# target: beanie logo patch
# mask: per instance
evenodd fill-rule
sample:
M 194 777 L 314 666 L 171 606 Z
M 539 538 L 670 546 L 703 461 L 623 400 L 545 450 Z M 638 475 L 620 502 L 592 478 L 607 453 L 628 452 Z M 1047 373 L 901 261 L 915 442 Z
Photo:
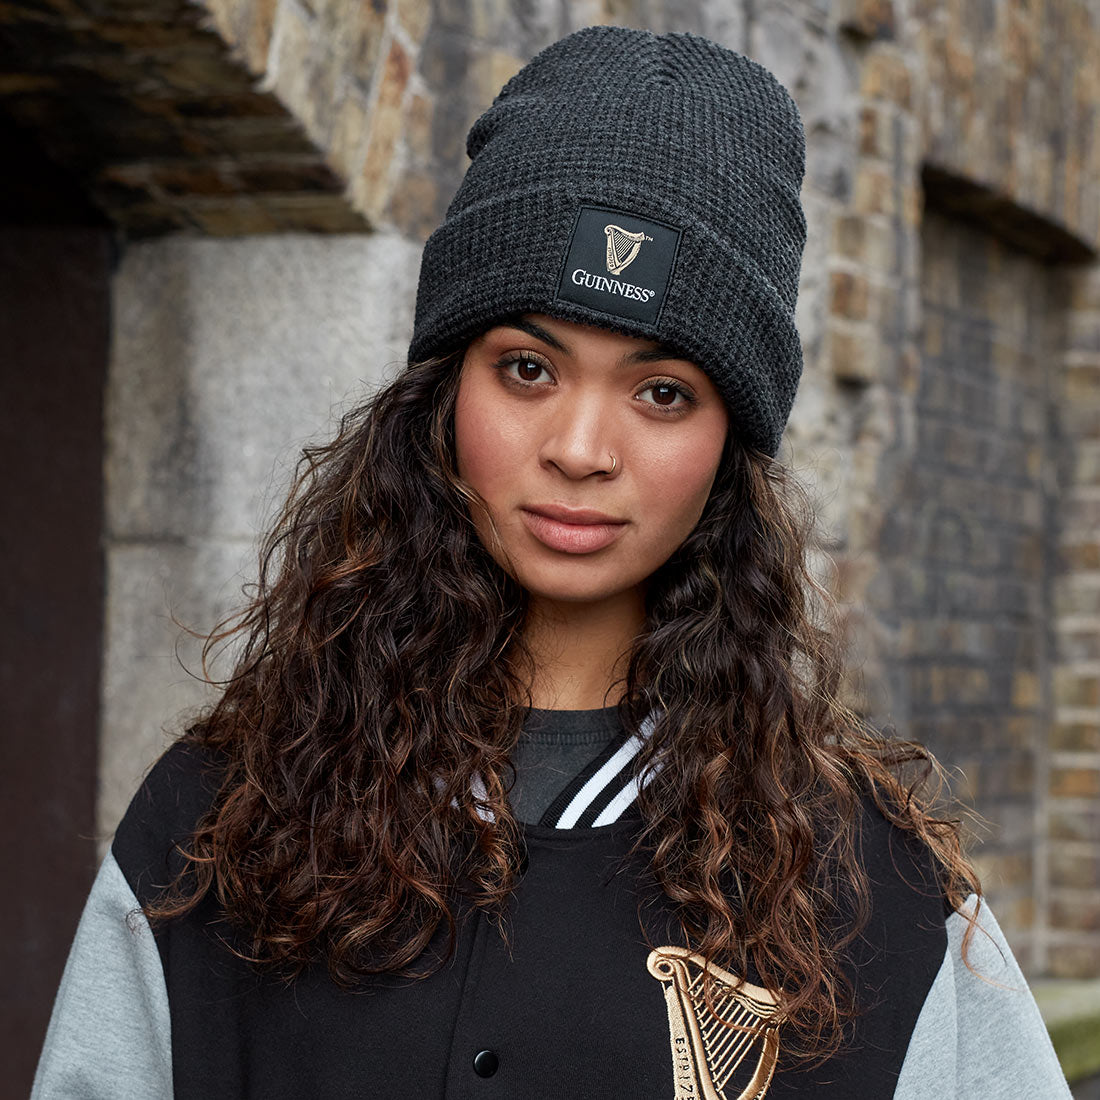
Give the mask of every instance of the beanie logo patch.
M 579 208 L 570 237 L 555 300 L 580 304 L 616 318 L 652 323 L 657 321 L 670 283 L 681 236 L 680 228 L 606 207 L 583 205 Z M 630 278 L 620 278 L 629 266 Z

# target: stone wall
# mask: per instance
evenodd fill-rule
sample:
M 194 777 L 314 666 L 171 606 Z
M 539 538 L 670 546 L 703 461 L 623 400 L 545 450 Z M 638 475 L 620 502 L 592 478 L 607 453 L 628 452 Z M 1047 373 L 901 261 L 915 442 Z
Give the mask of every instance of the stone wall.
M 1047 933 L 1049 947 L 1046 963 L 1053 974 L 1067 977 L 1100 973 L 1100 273 L 1095 266 L 1066 270 L 1056 284 L 1064 307 L 1064 335 L 1058 398 L 1063 445 L 1060 479 L 1062 498 L 1060 533 L 1061 569 L 1054 586 L 1053 613 L 1057 660 L 1052 689 L 1054 713 L 1050 737 L 1051 754 L 1047 793 L 1049 842 Z
M 185 0 L 37 0 L 33 3 L 0 3 L 0 113 L 32 133 L 47 155 L 70 175 L 128 239 L 177 232 L 211 236 L 300 230 L 353 231 L 366 227 L 364 219 L 344 198 L 344 181 L 330 168 L 330 155 L 310 141 L 297 118 L 234 57 L 203 7 Z
M 867 654 L 866 709 L 937 749 L 991 825 L 974 851 L 992 900 L 1025 966 L 1035 973 L 1099 974 L 1097 927 L 1095 872 L 1100 841 L 1095 820 L 1081 804 L 1053 830 L 1063 760 L 1052 743 L 1064 656 L 1054 630 L 1057 586 L 1068 563 L 1060 551 L 1063 528 L 1081 528 L 1071 411 L 1065 403 L 1063 338 L 1074 329 L 1062 278 L 1095 261 L 1100 180 L 1095 73 L 1085 58 L 1097 45 L 1097 11 L 1085 4 L 1023 8 L 1012 3 L 916 4 L 895 26 L 897 39 L 873 42 L 862 65 L 865 135 L 880 148 L 859 172 L 856 199 L 879 225 L 892 225 L 899 310 L 895 314 L 903 343 L 890 349 L 891 326 L 877 323 L 865 339 L 888 347 L 870 354 L 882 374 L 868 385 L 865 401 L 884 383 L 878 406 L 890 410 L 881 437 L 853 448 L 853 472 L 869 471 L 864 550 L 852 539 L 845 556 L 869 562 L 867 587 L 857 595 L 856 651 Z M 1072 819 L 1078 832 L 1068 849 L 1063 834 Z M 908 189 L 919 180 L 919 203 Z
M 204 633 L 242 601 L 241 588 L 256 576 L 256 540 L 281 502 L 302 446 L 329 437 L 338 414 L 404 361 L 415 283 L 418 247 L 395 233 L 343 236 L 280 235 L 222 240 L 194 240 L 176 236 L 129 246 L 114 280 L 112 342 L 106 404 L 106 502 L 104 528 L 107 586 L 98 815 L 101 845 L 107 841 L 144 772 L 208 692 L 188 671 L 200 672 L 199 646 L 179 625 Z

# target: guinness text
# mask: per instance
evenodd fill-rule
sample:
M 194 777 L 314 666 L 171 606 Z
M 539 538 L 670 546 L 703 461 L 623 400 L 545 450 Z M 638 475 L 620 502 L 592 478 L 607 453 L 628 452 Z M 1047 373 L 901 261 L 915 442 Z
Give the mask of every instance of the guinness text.
M 652 289 L 641 287 L 604 276 L 590 273 L 581 268 L 577 268 L 572 273 L 571 279 L 575 285 L 619 295 L 625 298 L 646 302 L 657 292 Z

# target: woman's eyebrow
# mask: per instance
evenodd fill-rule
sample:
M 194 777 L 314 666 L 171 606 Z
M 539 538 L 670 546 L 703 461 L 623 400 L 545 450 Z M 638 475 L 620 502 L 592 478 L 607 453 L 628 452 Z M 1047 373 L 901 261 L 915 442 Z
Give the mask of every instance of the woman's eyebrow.
M 569 356 L 574 356 L 572 349 L 539 324 L 526 318 L 517 318 L 505 322 L 503 326 L 517 329 L 545 343 L 552 348 Z M 654 348 L 641 349 L 625 354 L 620 360 L 618 366 L 626 366 L 634 364 L 681 359 L 686 358 L 662 344 Z
M 507 321 L 504 326 L 518 329 L 545 343 L 554 349 L 572 357 L 573 353 L 569 347 L 540 325 L 533 321 L 522 317 Z

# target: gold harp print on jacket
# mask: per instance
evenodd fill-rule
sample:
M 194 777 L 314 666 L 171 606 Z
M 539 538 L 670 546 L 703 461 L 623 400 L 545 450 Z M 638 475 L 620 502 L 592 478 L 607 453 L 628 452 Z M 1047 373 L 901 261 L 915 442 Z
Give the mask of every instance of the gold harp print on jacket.
M 778 1033 L 781 1017 L 778 1003 L 770 991 L 746 982 L 738 984 L 738 979 L 720 967 L 681 947 L 667 946 L 654 949 L 646 960 L 649 972 L 663 983 L 668 1015 L 675 1086 L 675 1100 L 762 1100 L 769 1088 L 779 1051 Z M 703 991 L 704 966 L 714 978 L 713 1003 L 721 1019 L 707 1007 Z
M 653 239 L 643 232 L 632 233 L 614 224 L 607 224 L 604 230 L 606 237 L 606 267 L 611 274 L 618 275 L 636 258 L 643 242 Z

